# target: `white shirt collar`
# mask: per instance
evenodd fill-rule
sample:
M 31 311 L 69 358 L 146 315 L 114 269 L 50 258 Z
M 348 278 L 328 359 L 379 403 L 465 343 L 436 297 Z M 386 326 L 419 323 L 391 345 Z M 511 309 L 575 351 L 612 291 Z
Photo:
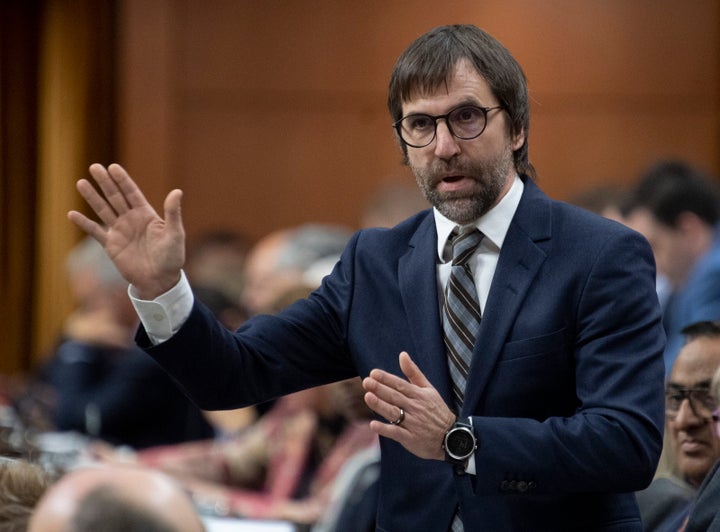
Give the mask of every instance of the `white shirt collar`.
M 485 236 L 482 246 L 494 248 L 497 253 L 501 248 L 513 217 L 518 206 L 524 189 L 524 185 L 521 179 L 516 175 L 510 189 L 498 204 L 473 223 Z M 458 224 L 450 220 L 440 213 L 437 209 L 433 208 L 434 217 L 438 239 L 437 246 L 440 263 L 445 262 L 444 253 L 449 235 Z

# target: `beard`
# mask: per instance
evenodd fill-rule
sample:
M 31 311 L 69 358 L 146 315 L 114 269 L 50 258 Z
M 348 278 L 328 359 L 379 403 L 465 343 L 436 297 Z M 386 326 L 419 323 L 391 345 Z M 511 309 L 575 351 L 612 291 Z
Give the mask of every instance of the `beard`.
M 457 156 L 449 161 L 437 160 L 429 167 L 415 167 L 411 165 L 417 183 L 424 197 L 443 215 L 457 224 L 466 225 L 478 219 L 490 210 L 497 202 L 514 164 L 512 150 L 509 144 L 502 152 L 492 159 L 481 161 L 463 161 Z M 438 190 L 437 185 L 441 180 L 440 176 L 448 173 L 465 175 L 474 180 L 475 184 L 471 191 L 457 191 L 443 192 Z

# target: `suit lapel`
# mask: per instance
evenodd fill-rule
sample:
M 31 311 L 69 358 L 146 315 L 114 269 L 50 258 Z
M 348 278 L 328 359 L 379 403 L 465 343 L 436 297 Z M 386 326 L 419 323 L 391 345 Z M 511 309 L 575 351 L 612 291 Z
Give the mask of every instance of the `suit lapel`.
M 436 267 L 437 262 L 436 231 L 431 210 L 430 213 L 418 228 L 410 241 L 408 251 L 399 259 L 399 285 L 405 311 L 407 315 L 414 352 L 409 352 L 410 356 L 448 404 L 451 404 L 450 381 L 440 319 Z
M 476 407 L 491 375 L 527 292 L 546 257 L 545 252 L 537 243 L 549 239 L 551 230 L 551 201 L 528 179 L 524 179 L 525 190 L 502 247 L 486 305 L 471 364 L 462 412 L 463 415 L 470 415 Z

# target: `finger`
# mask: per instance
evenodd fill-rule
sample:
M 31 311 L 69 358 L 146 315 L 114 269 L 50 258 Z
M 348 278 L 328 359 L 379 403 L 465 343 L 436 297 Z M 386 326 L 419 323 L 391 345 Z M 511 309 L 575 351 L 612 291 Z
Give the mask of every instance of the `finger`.
M 400 443 L 402 443 L 407 438 L 408 432 L 406 428 L 401 425 L 394 425 L 375 420 L 373 420 L 368 424 L 371 430 L 380 436 L 392 439 Z
M 80 179 L 75 186 L 78 191 L 98 217 L 106 226 L 111 226 L 117 218 L 117 214 L 113 208 L 91 183 L 86 179 Z
M 110 171 L 111 168 L 117 167 L 117 165 L 111 165 L 106 169 L 102 164 L 94 163 L 89 168 L 90 173 L 100 189 L 106 201 L 118 216 L 129 210 L 129 205 L 117 184 L 116 179 Z M 116 173 L 118 169 L 114 169 Z
M 410 383 L 423 388 L 432 386 L 428 379 L 425 376 L 417 365 L 416 365 L 407 352 L 404 351 L 399 354 L 399 362 L 401 370 L 408 379 Z
M 403 380 L 379 370 L 373 370 L 370 375 L 363 382 L 363 386 L 367 392 L 374 394 L 381 401 L 390 405 L 396 405 L 401 406 L 406 405 L 409 401 L 409 394 L 404 393 L 397 388 L 403 384 L 408 384 Z M 382 381 L 386 378 L 386 382 Z M 387 377 L 394 377 L 392 379 Z
M 379 369 L 375 369 L 371 370 L 369 376 L 376 381 L 385 385 L 392 388 L 399 389 L 404 386 L 408 384 L 407 380 L 404 378 L 384 370 Z
M 405 378 L 379 369 L 373 369 L 370 373 L 370 377 L 376 381 L 381 385 L 408 397 L 417 397 L 418 393 L 418 388 L 417 384 L 409 381 Z M 422 374 L 418 368 L 413 375 L 417 374 L 422 375 Z M 420 381 L 426 384 L 428 383 L 426 379 Z M 404 358 L 409 358 L 406 352 Z
M 80 213 L 76 211 L 69 211 L 67 215 L 69 220 L 76 224 L 82 230 L 97 241 L 104 247 L 106 239 L 106 231 L 104 227 Z
M 150 206 L 150 205 L 141 190 L 123 167 L 116 162 L 107 167 L 116 185 L 121 192 L 124 199 L 131 208 Z
M 401 418 L 401 407 L 383 400 L 371 392 L 365 394 L 364 399 L 368 407 L 380 416 L 384 418 L 389 422 L 393 422 Z M 403 410 L 405 416 L 408 414 Z

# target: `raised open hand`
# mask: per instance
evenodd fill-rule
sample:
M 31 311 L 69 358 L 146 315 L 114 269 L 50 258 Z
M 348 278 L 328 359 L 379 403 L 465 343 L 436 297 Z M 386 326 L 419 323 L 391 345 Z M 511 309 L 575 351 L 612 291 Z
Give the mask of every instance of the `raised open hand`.
M 176 188 L 167 195 L 164 204 L 164 219 L 160 217 L 146 199 L 137 185 L 120 165 L 112 164 L 106 168 L 99 164 L 93 164 L 89 169 L 98 189 L 87 179 L 78 180 L 77 189 L 97 215 L 101 224 L 76 211 L 69 211 L 68 218 L 100 243 L 125 279 L 133 285 L 142 299 L 152 299 L 168 290 L 178 282 L 185 257 L 185 236 L 181 215 L 181 204 L 182 192 Z

